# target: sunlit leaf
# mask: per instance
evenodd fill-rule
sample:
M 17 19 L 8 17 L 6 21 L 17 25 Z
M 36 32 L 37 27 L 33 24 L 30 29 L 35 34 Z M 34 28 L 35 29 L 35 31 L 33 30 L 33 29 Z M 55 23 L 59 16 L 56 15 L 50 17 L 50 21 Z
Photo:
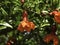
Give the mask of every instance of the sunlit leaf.
M 11 25 L 6 22 L 2 22 L 1 24 L 0 22 L 0 25 L 8 27 L 13 28 Z
M 4 15 L 8 15 L 8 14 L 1 6 L 2 14 Z

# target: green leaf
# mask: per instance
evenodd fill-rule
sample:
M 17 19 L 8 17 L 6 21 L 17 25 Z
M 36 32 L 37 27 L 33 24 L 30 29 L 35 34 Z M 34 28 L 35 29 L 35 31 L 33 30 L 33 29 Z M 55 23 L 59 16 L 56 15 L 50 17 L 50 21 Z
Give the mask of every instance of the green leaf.
M 44 24 L 42 25 L 40 26 L 42 27 L 51 25 L 49 24 Z
M 8 28 L 5 26 L 0 26 L 0 30 Z
M 6 22 L 2 22 L 1 24 L 0 22 L 0 25 L 5 26 L 4 28 L 8 27 L 13 28 L 11 25 Z
M 8 15 L 8 14 L 1 6 L 2 14 L 4 15 Z

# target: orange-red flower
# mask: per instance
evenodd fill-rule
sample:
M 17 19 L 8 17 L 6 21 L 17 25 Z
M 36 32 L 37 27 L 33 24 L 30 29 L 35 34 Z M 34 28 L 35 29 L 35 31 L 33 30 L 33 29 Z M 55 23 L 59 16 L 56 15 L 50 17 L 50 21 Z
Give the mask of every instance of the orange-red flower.
M 44 42 L 48 43 L 52 40 L 54 45 L 58 45 L 59 40 L 58 39 L 57 35 L 55 33 L 57 29 L 56 30 L 56 25 L 52 25 L 54 26 L 51 26 L 51 30 L 50 34 L 48 34 L 44 37 L 43 41 L 44 39 Z
M 56 10 L 52 12 L 49 14 L 54 15 L 54 18 L 57 23 L 60 24 L 60 12 L 59 12 Z
M 11 45 L 8 41 L 6 45 Z
M 58 41 L 59 43 L 58 39 L 59 38 L 55 35 L 51 33 L 52 34 L 48 34 L 44 37 L 43 41 L 44 39 L 44 42 L 48 43 L 52 40 L 54 45 L 58 45 Z
M 23 5 L 25 1 L 26 0 L 20 0 Z
M 22 32 L 24 32 L 24 30 L 28 32 L 30 32 L 32 28 L 33 31 L 35 28 L 35 24 L 32 22 L 28 21 L 28 17 L 27 19 L 28 16 L 27 11 L 24 11 L 23 14 L 23 22 L 22 20 L 17 29 Z
M 11 45 L 16 43 L 16 39 L 12 37 L 9 37 L 9 39 L 6 44 L 7 45 Z

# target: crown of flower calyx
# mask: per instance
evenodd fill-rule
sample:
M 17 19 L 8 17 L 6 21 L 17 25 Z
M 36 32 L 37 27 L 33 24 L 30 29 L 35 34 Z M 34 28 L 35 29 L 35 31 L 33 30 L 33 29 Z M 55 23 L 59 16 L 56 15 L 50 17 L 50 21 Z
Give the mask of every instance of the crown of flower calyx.
M 24 16 L 22 16 L 24 21 L 28 21 L 28 14 L 26 10 L 24 10 L 22 15 Z

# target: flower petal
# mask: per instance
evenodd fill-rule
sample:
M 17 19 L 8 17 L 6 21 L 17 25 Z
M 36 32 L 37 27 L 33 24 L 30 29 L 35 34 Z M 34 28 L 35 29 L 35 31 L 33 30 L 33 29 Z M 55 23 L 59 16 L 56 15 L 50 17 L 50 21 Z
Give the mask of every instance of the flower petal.
M 29 32 L 31 31 L 31 28 L 26 26 L 25 29 L 28 33 Z
M 24 21 L 22 21 L 21 24 L 23 28 L 28 24 Z
M 58 45 L 59 41 L 57 36 L 55 35 L 53 39 L 53 41 L 54 45 Z
M 24 29 L 20 23 L 17 29 L 18 30 L 22 32 L 24 31 Z
M 49 41 L 53 39 L 52 38 L 51 34 L 49 34 L 45 36 L 43 40 L 45 40 L 43 41 L 48 43 L 51 42 Z
M 55 21 L 59 24 L 60 24 L 60 17 L 54 17 Z
M 31 26 L 31 30 L 32 28 L 34 31 L 35 27 L 35 24 L 32 22 L 30 22 Z

